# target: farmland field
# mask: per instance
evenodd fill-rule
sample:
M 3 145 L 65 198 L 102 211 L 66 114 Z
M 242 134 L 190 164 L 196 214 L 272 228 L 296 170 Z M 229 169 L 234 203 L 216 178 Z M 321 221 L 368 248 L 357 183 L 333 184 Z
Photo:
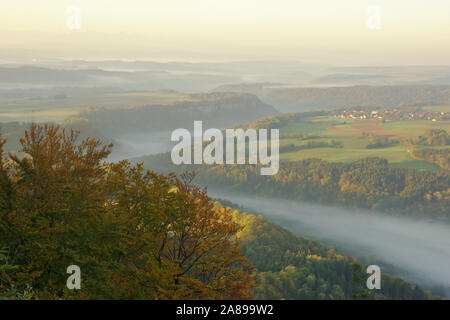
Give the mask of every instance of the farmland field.
M 433 129 L 444 129 L 450 132 L 450 121 L 436 121 L 436 122 L 425 120 L 415 120 L 411 121 L 400 121 L 386 122 L 379 125 L 385 130 L 396 132 L 401 135 L 416 137 L 423 134 L 426 130 Z
M 443 129 L 450 132 L 450 121 L 410 120 L 384 121 L 377 119 L 344 119 L 327 116 L 303 118 L 280 129 L 281 138 L 280 143 L 280 159 L 292 161 L 310 158 L 318 158 L 333 162 L 349 162 L 368 157 L 380 157 L 386 159 L 395 166 L 419 169 L 440 169 L 437 165 L 412 158 L 410 154 L 410 147 L 407 142 L 409 137 L 414 138 L 424 134 L 428 129 Z M 367 148 L 373 136 L 378 137 L 387 137 L 391 139 L 396 139 L 400 143 L 378 148 Z M 318 147 L 304 148 L 305 139 L 316 143 Z M 324 144 L 333 140 L 339 146 L 328 146 L 320 147 L 320 143 Z M 448 146 L 427 146 L 427 148 L 442 149 Z M 305 135 L 310 137 L 298 137 L 298 135 Z
M 38 122 L 45 122 L 50 121 L 60 123 L 64 121 L 67 117 L 75 114 L 84 109 L 91 107 L 135 107 L 155 103 L 167 103 L 179 100 L 186 100 L 188 95 L 172 91 L 156 91 L 154 92 L 135 92 L 113 93 L 102 93 L 83 96 L 53 97 L 38 97 L 16 98 L 0 98 L 0 122 L 19 121 L 29 121 L 33 119 Z

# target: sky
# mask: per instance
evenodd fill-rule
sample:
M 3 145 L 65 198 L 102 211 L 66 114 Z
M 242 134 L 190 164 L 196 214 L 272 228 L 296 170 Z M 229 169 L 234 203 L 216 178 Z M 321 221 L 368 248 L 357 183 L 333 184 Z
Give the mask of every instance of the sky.
M 294 0 L 95 0 L 0 0 L 0 61 L 18 57 L 36 60 L 48 58 L 83 59 L 139 59 L 165 61 L 177 60 L 192 61 L 269 60 L 293 60 L 341 65 L 450 65 L 450 0 L 316 0 L 312 1 Z M 80 28 L 74 28 L 73 14 L 67 10 L 73 6 L 80 8 Z M 369 11 L 369 7 L 379 7 L 379 21 L 376 11 Z

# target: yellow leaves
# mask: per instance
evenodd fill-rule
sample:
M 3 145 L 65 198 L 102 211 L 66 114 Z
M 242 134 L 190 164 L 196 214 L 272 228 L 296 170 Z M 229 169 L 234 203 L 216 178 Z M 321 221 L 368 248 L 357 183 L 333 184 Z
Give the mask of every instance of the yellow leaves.
M 133 234 L 136 239 L 135 247 L 139 247 L 141 243 L 146 243 L 145 250 L 137 253 L 136 259 L 151 262 L 154 267 L 148 272 L 162 276 L 156 278 L 157 288 L 156 298 L 217 298 L 224 295 L 225 284 L 228 280 L 230 286 L 244 279 L 247 284 L 233 293 L 248 296 L 251 290 L 250 270 L 235 243 L 230 241 L 240 227 L 232 222 L 230 211 L 224 208 L 217 208 L 203 190 L 190 184 L 192 175 L 186 177 L 186 181 L 176 180 L 172 176 L 167 177 L 144 173 L 142 168 L 133 168 L 124 163 L 124 167 L 115 167 L 111 171 L 107 181 L 115 183 L 113 189 L 117 204 L 123 210 L 119 210 L 125 217 L 132 212 L 146 226 L 137 228 Z M 240 269 L 241 279 L 231 277 Z M 138 211 L 129 209 L 138 207 L 143 209 Z
M 320 261 L 325 259 L 321 256 L 314 254 L 310 254 L 305 257 L 308 259 L 312 260 L 316 260 Z
M 442 196 L 441 192 L 434 192 L 433 194 L 434 198 L 439 199 L 437 200 L 441 200 L 443 198 L 443 194 Z
M 99 141 L 88 139 L 76 145 L 77 132 L 59 131 L 58 126 L 33 126 L 21 141 L 26 157 L 13 159 L 15 167 L 6 173 L 12 177 L 11 186 L 13 192 L 7 193 L 12 206 L 6 214 L 0 214 L 1 240 L 17 247 L 17 261 L 27 273 L 17 273 L 16 282 L 33 284 L 33 288 L 41 289 L 42 297 L 73 297 L 62 291 L 65 279 L 63 270 L 66 264 L 79 263 L 85 277 L 82 295 L 88 298 L 187 299 L 243 299 L 251 296 L 254 280 L 251 267 L 234 240 L 241 226 L 234 222 L 230 208 L 216 208 L 205 191 L 191 184 L 194 175 L 188 173 L 179 180 L 172 175 L 165 176 L 144 170 L 142 163 L 132 167 L 127 161 L 114 164 L 103 162 L 109 152 L 108 147 L 101 147 Z
M 291 265 L 287 266 L 284 268 L 285 273 L 286 272 L 295 272 L 297 268 L 295 266 Z

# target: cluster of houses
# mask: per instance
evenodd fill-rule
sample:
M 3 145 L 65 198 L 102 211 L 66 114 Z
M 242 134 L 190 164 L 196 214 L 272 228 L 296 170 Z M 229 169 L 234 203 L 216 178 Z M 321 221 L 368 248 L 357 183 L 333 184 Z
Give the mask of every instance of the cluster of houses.
M 396 120 L 428 120 L 433 121 L 446 120 L 450 119 L 450 112 L 434 111 L 426 111 L 422 110 L 416 111 L 396 109 L 382 110 L 358 109 L 353 109 L 349 110 L 340 110 L 333 112 L 333 116 L 337 118 L 350 119 L 373 119 Z

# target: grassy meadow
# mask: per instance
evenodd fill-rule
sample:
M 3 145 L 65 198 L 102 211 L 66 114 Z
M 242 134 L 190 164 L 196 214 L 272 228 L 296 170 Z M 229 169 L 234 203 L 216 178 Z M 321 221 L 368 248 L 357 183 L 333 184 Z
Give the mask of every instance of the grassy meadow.
M 416 137 L 424 134 L 428 129 L 444 129 L 450 132 L 450 121 L 409 120 L 389 121 L 384 122 L 378 119 L 344 119 L 327 116 L 317 116 L 303 119 L 297 122 L 292 123 L 280 129 L 280 148 L 292 145 L 299 147 L 304 143 L 305 139 L 299 139 L 296 135 L 309 135 L 308 140 L 325 143 L 332 140 L 340 144 L 340 147 L 320 147 L 283 152 L 279 155 L 281 159 L 293 161 L 310 158 L 319 158 L 332 162 L 349 162 L 368 157 L 381 157 L 386 159 L 395 166 L 419 169 L 439 169 L 438 166 L 425 161 L 413 159 L 410 154 L 409 147 L 406 142 L 409 137 Z M 371 136 L 384 136 L 405 142 L 384 147 L 369 149 L 365 147 L 371 142 Z M 427 146 L 427 148 L 449 148 L 444 146 Z

